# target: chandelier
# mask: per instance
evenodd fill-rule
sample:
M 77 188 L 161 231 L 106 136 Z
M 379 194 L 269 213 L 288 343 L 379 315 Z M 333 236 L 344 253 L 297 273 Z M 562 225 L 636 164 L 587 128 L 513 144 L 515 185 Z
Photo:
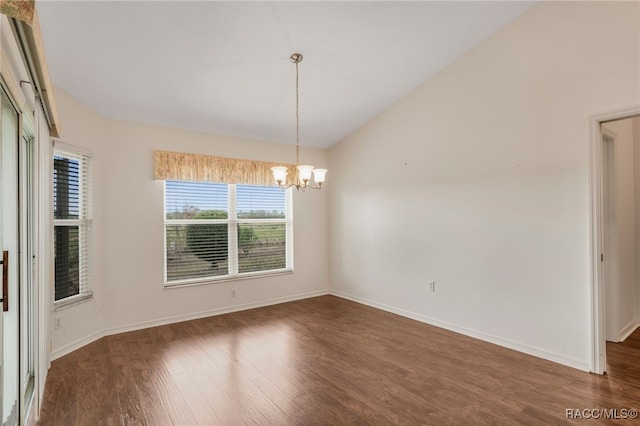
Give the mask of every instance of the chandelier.
M 325 181 L 326 169 L 317 169 L 310 165 L 301 165 L 299 159 L 299 153 L 300 149 L 299 140 L 299 65 L 303 58 L 302 54 L 298 53 L 294 53 L 290 56 L 290 60 L 295 64 L 296 70 L 295 88 L 296 100 L 296 178 L 293 184 L 286 186 L 286 179 L 289 168 L 282 166 L 272 167 L 271 169 L 276 183 L 279 187 L 284 188 L 295 186 L 296 190 L 304 190 L 308 188 L 317 189 L 321 189 L 322 183 Z M 315 185 L 312 184 L 312 174 Z

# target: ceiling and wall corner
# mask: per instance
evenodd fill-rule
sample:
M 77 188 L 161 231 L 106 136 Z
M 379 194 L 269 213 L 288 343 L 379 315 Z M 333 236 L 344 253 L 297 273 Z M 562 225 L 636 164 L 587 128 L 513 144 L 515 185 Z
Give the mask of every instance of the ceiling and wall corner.
M 330 249 L 331 283 L 336 294 L 587 371 L 591 368 L 591 277 L 588 116 L 607 110 L 640 104 L 640 5 L 635 2 L 543 2 L 471 51 L 330 150 L 330 169 L 335 183 L 330 193 Z M 429 290 L 429 282 L 435 282 L 435 292 Z

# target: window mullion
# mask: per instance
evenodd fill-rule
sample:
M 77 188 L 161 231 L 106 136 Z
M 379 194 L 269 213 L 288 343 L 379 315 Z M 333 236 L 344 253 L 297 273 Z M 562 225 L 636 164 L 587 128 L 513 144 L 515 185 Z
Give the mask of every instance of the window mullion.
M 228 259 L 229 275 L 238 275 L 238 241 L 237 234 L 238 230 L 237 209 L 236 203 L 237 199 L 236 184 L 228 184 L 228 214 L 229 222 L 228 229 Z
M 219 224 L 226 224 L 230 221 L 227 219 L 165 219 L 165 225 L 196 225 Z
M 285 252 L 285 256 L 286 268 L 293 269 L 293 261 L 294 257 L 293 248 L 294 248 L 293 239 L 293 188 L 287 188 L 285 196 L 285 211 L 286 229 L 285 233 L 286 237 Z
M 54 219 L 54 225 L 57 226 L 80 226 L 86 222 L 86 220 L 84 219 Z

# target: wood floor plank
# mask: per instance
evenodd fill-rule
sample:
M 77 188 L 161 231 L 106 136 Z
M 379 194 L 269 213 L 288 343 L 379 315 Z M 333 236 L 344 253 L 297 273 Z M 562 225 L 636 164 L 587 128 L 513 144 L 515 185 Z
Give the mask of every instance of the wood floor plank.
M 46 385 L 46 394 L 51 395 L 49 403 L 43 404 L 37 425 L 55 426 L 59 425 L 63 426 L 75 424 L 77 415 L 77 400 L 78 396 L 76 384 L 78 380 L 77 373 L 75 369 L 75 360 L 83 356 L 76 351 L 76 353 L 70 354 L 56 361 L 56 368 L 52 368 L 48 375 Z
M 608 374 L 597 376 L 332 296 L 314 298 L 105 337 L 53 362 L 47 380 L 39 425 L 138 425 L 163 426 L 271 424 L 276 425 L 334 425 L 351 424 L 374 425 L 428 425 L 493 424 L 500 425 L 577 424 L 566 417 L 566 409 L 617 408 L 640 408 L 640 328 L 621 344 L 607 344 Z M 589 425 L 632 424 L 621 420 L 590 419 Z
M 141 402 L 139 393 L 129 368 L 123 367 L 113 372 L 118 378 L 116 386 L 117 399 L 120 410 L 120 418 L 121 424 L 134 426 L 150 425 L 144 412 L 145 408 Z M 81 423 L 69 423 L 81 425 Z
M 184 374 L 171 377 L 176 383 L 194 417 L 196 424 L 204 425 L 209 424 L 221 424 L 221 419 L 215 413 L 209 404 L 207 399 L 211 396 L 208 388 L 204 393 L 201 386 L 197 384 L 199 378 L 195 378 L 186 373 Z
M 143 368 L 132 368 L 131 373 L 146 417 L 151 425 L 194 424 L 193 417 L 185 411 L 184 400 L 177 396 L 178 392 L 174 392 L 171 386 L 166 379 L 166 374 L 161 367 L 159 362 L 150 362 Z M 186 419 L 185 422 L 177 423 L 176 419 Z
M 103 338 L 88 347 L 87 355 L 79 359 L 76 365 L 78 381 L 76 385 L 77 401 L 77 423 L 84 425 L 96 425 L 113 426 L 120 425 L 120 409 L 115 388 L 116 381 L 112 371 L 112 366 L 107 343 Z M 84 407 L 92 407 L 92 409 L 84 409 Z
M 230 397 L 221 390 L 217 384 L 218 377 L 212 378 L 206 371 L 210 365 L 189 364 L 187 368 L 187 374 L 190 376 L 192 385 L 200 392 L 207 404 L 210 410 L 214 415 L 218 422 L 211 424 L 230 425 L 242 424 L 241 411 L 236 400 Z

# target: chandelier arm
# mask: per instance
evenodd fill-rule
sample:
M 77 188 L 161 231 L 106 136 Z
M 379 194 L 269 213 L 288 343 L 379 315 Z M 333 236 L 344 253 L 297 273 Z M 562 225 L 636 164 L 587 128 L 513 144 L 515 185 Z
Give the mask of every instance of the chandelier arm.
M 295 190 L 300 190 L 304 192 L 307 189 L 322 190 L 321 185 L 317 185 L 308 184 L 304 185 L 297 183 L 292 183 L 294 184 L 284 185 L 279 185 L 279 187 L 283 190 L 285 190 L 294 187 L 297 189 Z

